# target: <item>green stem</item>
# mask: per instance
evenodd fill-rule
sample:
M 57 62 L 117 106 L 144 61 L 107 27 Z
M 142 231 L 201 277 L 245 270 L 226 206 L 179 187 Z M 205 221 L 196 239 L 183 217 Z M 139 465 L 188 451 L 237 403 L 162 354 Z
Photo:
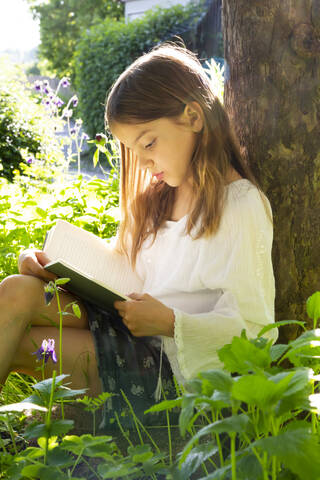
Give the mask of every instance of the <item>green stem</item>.
M 63 321 L 63 317 L 60 300 L 59 291 L 56 285 L 55 286 L 55 290 L 59 315 L 59 374 L 62 375 L 63 366 L 62 363 L 62 337 Z M 62 399 L 61 401 L 61 409 L 62 419 L 64 419 L 64 403 Z
M 122 394 L 124 399 L 128 406 L 134 422 L 137 432 L 141 445 L 143 445 L 144 444 L 140 430 L 139 425 L 137 421 L 137 417 L 134 411 L 130 402 L 126 396 L 123 390 L 121 388 L 121 394 Z
M 8 414 L 7 416 L 7 420 L 6 424 L 8 428 L 10 436 L 13 446 L 14 450 L 16 455 L 18 455 L 18 452 L 16 444 L 14 432 L 9 419 Z
M 170 467 L 172 464 L 172 443 L 171 432 L 170 423 L 169 412 L 170 411 L 166 410 L 166 415 L 168 431 L 168 437 L 169 451 L 169 455 Z
M 269 478 L 268 471 L 267 452 L 264 452 L 263 457 L 263 475 L 264 480 L 268 480 Z
M 53 398 L 55 389 L 56 370 L 53 370 L 52 380 L 52 384 L 51 389 L 49 402 L 47 415 L 46 416 L 46 439 L 44 457 L 44 463 L 46 466 L 47 462 L 48 448 L 50 435 L 49 434 L 51 422 L 51 418 L 53 402 Z
M 115 412 L 115 417 L 120 430 L 125 439 L 128 441 L 129 445 L 133 447 L 134 446 L 129 437 L 129 436 L 124 430 L 120 422 L 117 412 Z
M 231 458 L 232 476 L 232 480 L 236 480 L 236 458 L 235 454 L 236 450 L 235 447 L 236 435 L 237 434 L 233 433 L 231 435 Z

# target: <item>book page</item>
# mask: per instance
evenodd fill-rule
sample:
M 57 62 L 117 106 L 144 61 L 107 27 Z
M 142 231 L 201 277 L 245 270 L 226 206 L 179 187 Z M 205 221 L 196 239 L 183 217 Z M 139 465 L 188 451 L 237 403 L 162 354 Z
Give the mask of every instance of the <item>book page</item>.
M 62 220 L 58 220 L 56 225 L 49 234 L 44 246 L 44 251 L 52 262 L 61 259 L 72 265 L 81 272 L 85 273 L 106 285 L 124 294 L 128 294 L 134 292 L 141 292 L 142 288 L 142 281 L 132 269 L 126 257 L 115 252 L 105 241 L 93 234 Z

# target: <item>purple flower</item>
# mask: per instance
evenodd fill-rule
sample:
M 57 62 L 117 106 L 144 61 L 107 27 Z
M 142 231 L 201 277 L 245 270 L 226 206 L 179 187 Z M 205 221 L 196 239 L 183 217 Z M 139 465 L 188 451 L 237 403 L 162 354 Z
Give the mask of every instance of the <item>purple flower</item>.
M 74 108 L 77 107 L 78 103 L 78 98 L 75 96 L 73 99 L 73 106 Z
M 48 95 L 50 92 L 50 91 L 46 86 L 44 89 L 44 93 Z
M 61 98 L 57 97 L 56 97 L 54 101 L 55 105 L 59 108 L 60 107 L 64 104 L 64 102 Z
M 61 84 L 63 88 L 66 88 L 70 86 L 70 82 L 68 78 L 67 77 L 63 77 L 61 81 Z
M 83 140 L 85 140 L 85 141 L 89 139 L 89 136 L 85 133 L 83 133 L 82 136 Z
M 39 361 L 43 360 L 43 357 L 46 364 L 50 357 L 54 363 L 57 363 L 57 359 L 55 351 L 55 343 L 54 339 L 50 339 L 46 340 L 44 339 L 42 342 L 41 347 L 35 352 L 32 354 L 36 354 Z
M 72 135 L 75 135 L 76 133 L 76 128 L 72 128 L 70 131 L 71 136 Z
M 41 91 L 42 89 L 42 82 L 38 81 L 37 80 L 34 84 L 34 87 L 36 91 Z
M 50 291 L 45 291 L 45 301 L 46 305 L 49 305 L 54 296 L 54 294 Z
M 45 87 L 48 87 L 49 85 L 49 81 L 48 80 L 44 80 L 43 83 Z
M 27 162 L 29 165 L 33 163 L 33 158 L 31 157 L 30 156 L 27 160 Z

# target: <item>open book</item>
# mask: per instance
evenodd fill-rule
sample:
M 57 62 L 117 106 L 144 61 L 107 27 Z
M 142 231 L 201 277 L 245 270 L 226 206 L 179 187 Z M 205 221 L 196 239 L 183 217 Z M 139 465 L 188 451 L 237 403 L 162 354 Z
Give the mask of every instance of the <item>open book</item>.
M 44 268 L 60 277 L 69 278 L 69 282 L 64 285 L 65 288 L 80 298 L 91 302 L 105 309 L 113 309 L 113 303 L 117 300 L 128 300 L 127 294 L 134 292 L 142 292 L 142 281 L 132 269 L 126 257 L 117 253 L 102 239 L 93 234 L 62 220 L 57 220 L 56 225 L 48 231 L 43 248 L 50 261 Z

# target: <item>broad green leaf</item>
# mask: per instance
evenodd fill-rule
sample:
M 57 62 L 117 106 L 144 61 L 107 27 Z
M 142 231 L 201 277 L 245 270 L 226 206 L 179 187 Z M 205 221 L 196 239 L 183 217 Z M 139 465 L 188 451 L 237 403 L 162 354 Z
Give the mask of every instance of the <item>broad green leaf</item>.
M 180 396 L 179 398 L 171 400 L 166 400 L 154 405 L 145 411 L 144 413 L 149 413 L 162 411 L 167 410 L 169 410 L 176 407 L 180 407 L 182 403 L 182 399 Z
M 37 423 L 36 424 L 32 424 L 27 427 L 23 435 L 23 437 L 29 440 L 33 438 L 44 437 L 48 436 L 48 432 L 47 428 L 45 424 Z
M 128 453 L 134 463 L 143 463 L 152 458 L 153 456 L 150 445 L 139 445 L 134 447 L 130 446 L 128 448 Z
M 294 473 L 298 474 L 301 479 L 309 479 L 315 480 L 320 478 L 320 460 L 319 451 L 320 445 L 316 436 L 311 434 L 311 427 L 305 423 L 298 421 L 290 424 L 288 429 L 276 436 L 262 439 L 255 442 L 252 446 L 267 452 L 271 456 L 276 456 L 277 459 L 284 463 L 285 466 Z
M 239 378 L 237 382 L 234 383 L 232 390 L 232 396 L 238 400 L 254 406 L 258 406 L 262 410 L 270 409 L 272 407 L 279 401 L 286 390 L 295 372 L 285 372 L 273 377 L 267 377 L 260 375 L 247 375 Z
M 218 448 L 215 442 L 210 442 L 199 445 L 196 445 L 188 454 L 181 466 L 181 473 L 183 479 L 189 479 L 194 472 L 196 472 L 203 462 L 204 462 L 209 458 L 213 456 L 218 452 Z
M 217 390 L 224 392 L 230 392 L 234 381 L 232 377 L 227 373 L 221 370 L 212 370 L 208 371 L 202 372 L 199 375 L 200 377 L 205 379 L 209 381 L 214 389 Z
M 36 463 L 38 464 L 30 465 L 29 465 L 23 468 L 21 472 L 24 478 L 25 477 L 31 479 L 37 478 L 41 478 L 39 475 L 44 466 L 42 463 Z
M 318 291 L 317 291 L 307 299 L 306 306 L 307 313 L 310 319 L 314 320 L 316 322 L 320 317 L 320 292 Z
M 98 467 L 98 472 L 102 477 L 104 479 L 117 479 L 125 477 L 126 475 L 133 474 L 140 471 L 140 468 L 136 468 L 131 466 L 132 465 L 124 465 L 123 463 L 119 463 L 121 464 L 115 466 L 111 466 L 107 464 L 100 464 Z
M 245 414 L 238 415 L 234 415 L 205 426 L 195 433 L 184 448 L 180 459 L 179 464 L 182 465 L 193 446 L 201 438 L 206 435 L 218 434 L 225 433 L 241 433 L 247 430 L 250 422 L 249 417 Z
M 275 344 L 277 345 L 272 345 L 270 351 L 270 355 L 272 362 L 275 362 L 280 359 L 283 354 L 289 349 L 289 346 L 285 344 Z
M 47 411 L 47 408 L 46 408 L 35 403 L 27 402 L 19 402 L 21 403 L 17 403 L 1 406 L 0 409 L 0 413 L 7 412 L 22 412 L 26 410 L 30 410 Z
M 75 390 L 65 387 L 60 387 L 54 392 L 53 399 L 55 401 L 57 401 L 62 399 L 71 398 L 75 396 L 84 394 L 85 393 L 87 389 L 83 389 Z
M 184 437 L 185 434 L 190 421 L 192 418 L 194 414 L 195 401 L 197 397 L 196 396 L 195 394 L 190 394 L 186 393 L 182 398 L 181 411 L 179 417 L 179 427 L 181 436 Z
M 113 443 L 110 443 L 113 437 L 109 436 L 100 436 L 94 437 L 90 434 L 86 434 L 79 437 L 74 435 L 70 436 L 65 436 L 61 444 L 61 448 L 69 451 L 77 455 L 81 454 L 92 457 L 101 456 L 101 453 L 109 454 L 113 453 L 115 447 Z
M 244 338 L 234 337 L 231 343 L 226 345 L 218 350 L 218 355 L 227 370 L 232 373 L 238 373 L 243 374 L 260 369 L 265 369 L 270 366 L 271 360 L 269 353 L 269 346 L 264 349 L 259 348 L 252 343 L 251 341 Z
M 52 421 L 50 426 L 49 431 L 50 436 L 59 435 L 63 435 L 65 434 L 72 429 L 74 425 L 74 421 L 72 420 L 65 420 L 62 419 L 58 420 L 54 420 Z
M 50 394 L 53 380 L 53 378 L 49 378 L 35 384 L 33 387 L 35 389 L 42 393 L 46 393 Z M 64 374 L 57 376 L 55 379 L 55 387 L 60 384 L 61 384 L 63 380 L 71 376 L 68 374 Z
M 296 324 L 304 328 L 305 324 L 305 322 L 294 320 L 284 320 L 276 322 L 269 324 L 265 326 L 259 331 L 258 336 L 259 337 L 263 336 L 266 333 L 272 329 L 277 328 L 281 326 Z

